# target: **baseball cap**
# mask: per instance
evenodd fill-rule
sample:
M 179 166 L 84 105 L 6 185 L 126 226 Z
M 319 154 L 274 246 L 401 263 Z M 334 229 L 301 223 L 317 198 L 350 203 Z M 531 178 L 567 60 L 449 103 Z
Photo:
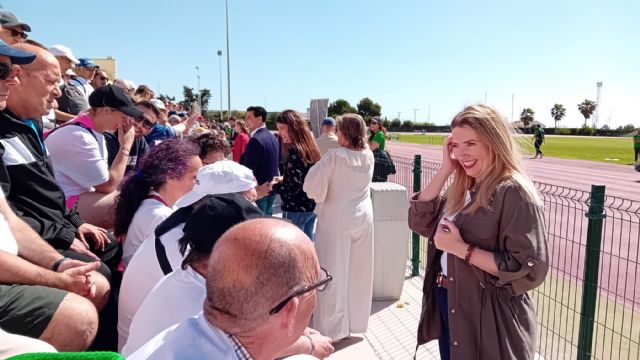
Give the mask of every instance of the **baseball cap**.
M 166 106 L 165 105 L 161 100 L 157 99 L 151 99 L 150 102 L 159 109 L 162 110 L 166 110 Z
M 330 125 L 335 126 L 336 124 L 336 123 L 335 119 L 331 118 L 332 117 L 327 117 L 322 121 L 322 125 Z
M 375 116 L 371 118 L 371 122 L 380 123 L 382 123 L 382 121 L 380 117 L 376 116 Z
M 98 68 L 99 68 L 99 66 L 91 61 L 90 59 L 86 58 L 80 58 L 78 64 L 77 62 L 76 67 Z
M 235 225 L 251 219 L 270 217 L 261 212 L 258 207 L 253 204 L 240 194 L 230 193 L 232 194 L 220 194 L 209 197 L 206 202 L 194 210 L 189 217 L 184 226 L 183 231 L 184 235 L 179 241 L 181 251 L 186 250 L 187 244 L 192 251 L 203 254 L 210 254 L 216 242 L 224 233 Z
M 31 32 L 31 27 L 27 24 L 23 22 L 20 21 L 13 13 L 6 11 L 1 11 L 0 14 L 0 25 L 3 26 L 21 26 L 24 32 Z
M 54 55 L 55 56 L 62 56 L 66 57 L 70 60 L 75 64 L 77 64 L 80 62 L 73 54 L 71 50 L 67 47 L 63 45 L 54 45 L 48 49 L 50 53 Z
M 258 185 L 251 169 L 230 160 L 223 160 L 203 167 L 199 169 L 196 179 L 196 183 L 192 191 L 188 193 L 176 202 L 176 206 L 180 208 L 190 205 L 199 200 L 205 196 L 209 195 L 244 192 L 253 188 Z
M 1 40 L 0 41 L 0 55 L 6 56 L 10 58 L 12 64 L 23 65 L 28 64 L 34 61 L 36 57 L 36 55 L 32 53 L 22 50 L 14 48 L 8 45 Z
M 143 116 L 143 112 L 135 107 L 131 99 L 120 87 L 113 85 L 106 85 L 96 88 L 89 96 L 89 105 L 94 108 L 105 107 L 109 107 L 117 110 L 131 117 L 139 117 Z

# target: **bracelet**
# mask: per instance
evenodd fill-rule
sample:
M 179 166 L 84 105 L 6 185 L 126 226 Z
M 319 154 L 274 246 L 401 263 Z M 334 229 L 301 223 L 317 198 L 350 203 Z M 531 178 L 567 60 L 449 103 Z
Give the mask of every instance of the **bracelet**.
M 312 339 L 309 335 L 305 334 L 302 335 L 306 337 L 309 339 L 311 347 L 311 350 L 309 354 L 312 355 L 313 355 L 313 354 L 315 350 L 315 345 Z
M 122 147 L 118 150 L 120 151 L 125 155 L 129 156 L 128 155 L 130 154 L 130 150 L 126 149 Z
M 467 252 L 465 258 L 465 263 L 469 265 L 470 265 L 470 263 L 471 257 L 473 253 L 477 248 L 477 246 L 475 245 L 470 245 L 467 250 Z
M 51 265 L 51 270 L 57 273 L 60 266 L 60 265 L 68 260 L 70 260 L 69 258 L 63 257 L 54 262 L 52 266 Z

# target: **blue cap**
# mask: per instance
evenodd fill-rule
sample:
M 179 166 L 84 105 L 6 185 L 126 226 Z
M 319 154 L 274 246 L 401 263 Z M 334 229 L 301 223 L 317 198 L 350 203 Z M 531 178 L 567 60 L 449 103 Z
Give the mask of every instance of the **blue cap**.
M 80 58 L 78 64 L 76 64 L 76 67 L 98 68 L 99 68 L 99 66 L 91 61 L 90 59 L 86 58 Z
M 322 125 L 329 125 L 334 126 L 336 125 L 336 121 L 332 118 L 331 117 L 327 117 L 322 121 Z
M 8 45 L 1 40 L 0 41 L 0 55 L 10 57 L 12 64 L 22 65 L 31 63 L 35 60 L 36 56 L 35 54 L 29 52 L 14 48 Z

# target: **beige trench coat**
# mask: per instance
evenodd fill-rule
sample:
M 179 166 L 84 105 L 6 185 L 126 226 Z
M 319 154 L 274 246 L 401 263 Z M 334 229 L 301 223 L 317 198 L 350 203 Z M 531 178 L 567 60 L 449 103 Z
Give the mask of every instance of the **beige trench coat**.
M 457 360 L 480 359 L 486 360 L 507 359 L 534 359 L 536 343 L 536 317 L 533 305 L 527 292 L 538 286 L 544 281 L 548 268 L 548 258 L 546 234 L 542 207 L 525 200 L 517 186 L 509 180 L 498 187 L 487 207 L 481 208 L 473 214 L 460 213 L 454 220 L 465 243 L 477 245 L 481 249 L 493 252 L 500 275 L 496 277 L 474 266 L 469 265 L 454 255 L 448 254 L 448 301 L 451 347 L 451 359 Z M 442 251 L 436 249 L 432 240 L 437 224 L 443 213 L 445 199 L 440 197 L 430 201 L 419 201 L 416 193 L 410 202 L 409 217 L 409 227 L 418 233 L 429 238 L 421 318 L 418 330 L 418 345 L 438 338 L 440 334 L 440 322 L 436 302 L 436 277 L 440 270 L 440 258 Z

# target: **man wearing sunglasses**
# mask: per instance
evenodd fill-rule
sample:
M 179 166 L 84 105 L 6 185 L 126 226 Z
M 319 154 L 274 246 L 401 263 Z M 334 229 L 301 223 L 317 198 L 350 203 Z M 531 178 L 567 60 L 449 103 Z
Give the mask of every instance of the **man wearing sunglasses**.
M 31 27 L 27 24 L 20 21 L 13 13 L 6 11 L 0 11 L 0 39 L 7 44 L 12 45 L 24 42 L 28 36 L 27 32 L 31 32 Z
M 195 359 L 248 359 L 263 360 L 276 358 L 302 336 L 308 339 L 307 353 L 323 357 L 316 352 L 316 344 L 304 334 L 316 302 L 316 292 L 330 286 L 331 276 L 320 268 L 313 244 L 303 232 L 293 225 L 278 219 L 254 219 L 236 225 L 222 235 L 216 244 L 210 256 L 206 272 L 206 298 L 203 305 L 203 311 L 160 333 L 129 357 L 130 360 L 186 358 Z M 295 358 L 316 359 L 310 355 L 296 355 Z
M 102 86 L 107 85 L 109 79 L 108 75 L 105 71 L 101 69 L 97 69 L 90 83 L 93 88 L 95 89 Z
M 156 123 L 160 114 L 159 110 L 151 101 L 143 100 L 134 105 L 143 112 L 142 117 L 132 118 L 132 123 L 135 133 L 134 140 L 129 153 L 127 165 L 125 171 L 126 175 L 138 168 L 140 161 L 148 151 L 149 147 L 144 137 L 145 135 L 149 134 Z M 119 133 L 117 130 L 115 133 L 105 132 L 104 134 L 108 152 L 108 166 L 112 166 L 119 152 L 121 145 L 119 138 Z
M 45 140 L 45 144 L 50 154 L 56 179 L 65 193 L 67 207 L 72 208 L 76 205 L 82 217 L 90 223 L 106 228 L 112 228 L 113 217 L 108 214 L 115 201 L 118 187 L 124 176 L 135 134 L 131 118 L 140 118 L 145 114 L 141 110 L 135 107 L 131 99 L 117 86 L 107 85 L 93 91 L 89 98 L 90 110 L 49 133 Z M 103 133 L 116 131 L 118 129 L 118 140 L 121 145 L 111 166 L 108 165 L 108 154 Z

